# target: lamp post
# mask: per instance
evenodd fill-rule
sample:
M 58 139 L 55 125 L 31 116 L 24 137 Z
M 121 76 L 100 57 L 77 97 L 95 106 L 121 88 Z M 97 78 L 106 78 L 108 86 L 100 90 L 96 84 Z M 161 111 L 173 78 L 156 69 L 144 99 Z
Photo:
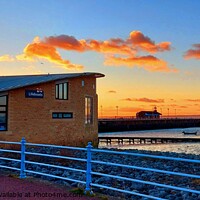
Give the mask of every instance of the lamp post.
M 103 113 L 102 109 L 103 109 L 101 104 L 100 108 L 101 112 L 101 119 L 103 117 Z
M 120 107 L 116 106 L 116 115 L 118 118 L 118 108 Z
M 169 117 L 169 108 L 167 109 L 168 111 L 168 119 Z
M 161 112 L 161 116 L 162 114 L 162 108 L 160 108 Z

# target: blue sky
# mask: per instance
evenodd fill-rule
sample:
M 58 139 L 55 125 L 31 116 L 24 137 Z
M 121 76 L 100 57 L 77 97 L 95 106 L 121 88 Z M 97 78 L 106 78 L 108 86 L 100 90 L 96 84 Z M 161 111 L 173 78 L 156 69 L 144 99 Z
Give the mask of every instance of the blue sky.
M 199 67 L 199 58 L 192 55 L 186 59 L 182 56 L 189 50 L 194 49 L 193 44 L 199 44 L 200 40 L 199 36 L 200 30 L 199 22 L 200 18 L 199 12 L 200 8 L 200 0 L 170 0 L 166 1 L 158 0 L 117 0 L 113 1 L 109 0 L 75 0 L 71 1 L 65 0 L 45 0 L 41 1 L 37 0 L 32 1 L 30 0 L 1 0 L 0 3 L 0 75 L 16 74 L 49 73 L 61 73 L 76 72 L 76 69 L 69 69 L 64 65 L 51 60 L 39 55 L 30 55 L 34 62 L 20 61 L 16 59 L 17 55 L 23 54 L 27 45 L 32 44 L 35 37 L 39 36 L 40 42 L 44 42 L 45 38 L 52 36 L 56 38 L 61 35 L 73 36 L 77 41 L 84 40 L 109 41 L 113 38 L 119 38 L 125 41 L 130 37 L 131 32 L 139 31 L 141 36 L 147 37 L 155 45 L 164 42 L 170 43 L 170 48 L 167 50 L 164 48 L 153 53 L 148 50 L 142 51 L 137 49 L 142 47 L 137 45 L 136 54 L 128 55 L 127 58 L 141 59 L 141 56 L 151 56 L 167 65 L 160 70 L 152 70 L 151 66 L 144 66 L 140 63 L 134 63 L 130 66 L 125 63 L 119 65 L 115 63 L 110 65 L 105 64 L 106 56 L 111 56 L 111 52 L 99 51 L 93 48 L 82 52 L 54 47 L 63 60 L 68 60 L 70 63 L 84 66 L 83 71 L 95 71 L 103 73 L 107 76 L 98 81 L 98 89 L 100 104 L 104 109 L 105 115 L 114 115 L 116 105 L 120 107 L 119 111 L 121 115 L 133 115 L 142 108 L 151 110 L 153 106 L 157 106 L 158 109 L 167 110 L 168 107 L 172 110 L 178 109 L 180 114 L 199 114 L 200 110 L 197 105 L 200 103 L 200 94 L 198 94 L 200 70 Z M 115 50 L 112 54 L 116 57 L 124 58 L 126 57 Z M 173 68 L 177 69 L 176 73 L 168 72 Z M 9 55 L 10 60 L 3 59 L 5 55 Z M 170 99 L 174 99 L 173 103 Z M 164 101 L 157 101 L 160 99 Z

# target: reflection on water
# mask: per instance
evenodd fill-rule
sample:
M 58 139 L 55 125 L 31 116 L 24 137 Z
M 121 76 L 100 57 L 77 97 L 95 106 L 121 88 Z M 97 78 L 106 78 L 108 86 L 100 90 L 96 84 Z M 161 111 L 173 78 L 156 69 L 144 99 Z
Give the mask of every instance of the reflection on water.
M 119 145 L 116 143 L 108 146 L 107 147 L 105 143 L 100 143 L 98 148 L 108 148 L 129 149 L 147 150 L 154 151 L 170 152 L 183 153 L 200 155 L 200 143 L 181 143 L 171 144 L 173 143 L 167 144 L 151 144 L 129 145 L 127 144 L 123 145 Z M 155 137 L 196 137 L 200 138 L 200 127 L 194 127 L 194 128 L 174 129 L 165 129 L 155 130 L 137 131 L 121 132 L 103 133 L 99 133 L 99 136 L 110 136 L 115 137 L 124 136 L 130 137 L 139 136 L 150 137 L 148 136 Z M 190 135 L 184 136 L 183 132 L 181 131 L 190 132 L 196 132 L 197 130 L 197 135 Z

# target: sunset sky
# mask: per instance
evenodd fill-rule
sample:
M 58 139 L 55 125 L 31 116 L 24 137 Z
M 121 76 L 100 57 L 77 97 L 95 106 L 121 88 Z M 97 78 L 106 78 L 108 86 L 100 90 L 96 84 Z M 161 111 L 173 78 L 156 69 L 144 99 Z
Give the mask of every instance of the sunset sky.
M 156 106 L 158 111 L 165 115 L 200 115 L 200 0 L 171 0 L 165 1 L 157 0 L 53 0 L 0 0 L 0 75 L 38 74 L 55 73 L 92 72 L 99 72 L 105 74 L 105 78 L 97 79 L 97 90 L 99 97 L 99 116 L 135 116 L 136 112 L 143 110 L 152 110 Z

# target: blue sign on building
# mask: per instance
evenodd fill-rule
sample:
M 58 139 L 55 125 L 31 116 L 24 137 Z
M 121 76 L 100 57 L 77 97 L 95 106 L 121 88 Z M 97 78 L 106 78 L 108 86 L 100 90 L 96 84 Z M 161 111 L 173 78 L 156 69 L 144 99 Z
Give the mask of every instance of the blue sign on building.
M 44 91 L 40 90 L 25 90 L 25 97 L 28 98 L 43 98 L 44 96 Z

